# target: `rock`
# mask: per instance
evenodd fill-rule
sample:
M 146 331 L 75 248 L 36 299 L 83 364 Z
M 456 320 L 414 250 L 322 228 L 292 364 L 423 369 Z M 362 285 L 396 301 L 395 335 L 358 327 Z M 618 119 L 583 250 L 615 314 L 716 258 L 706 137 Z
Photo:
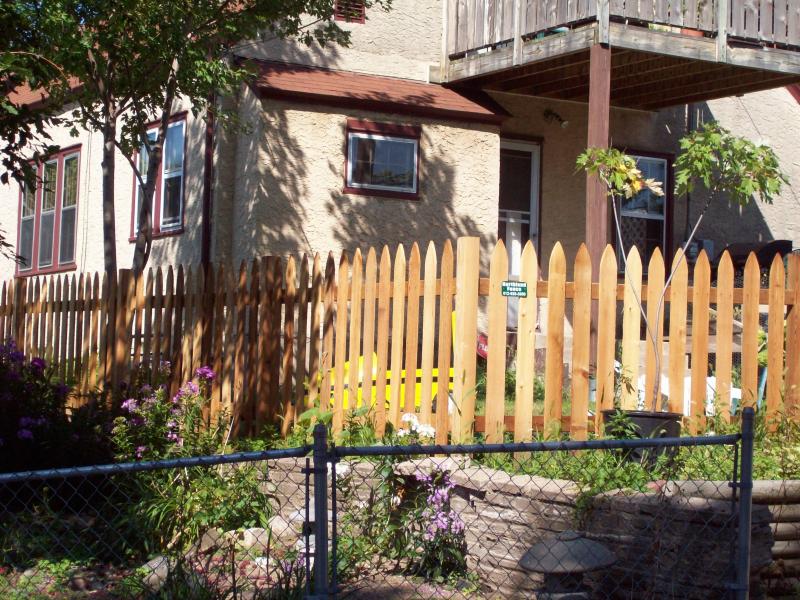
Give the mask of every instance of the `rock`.
M 297 519 L 293 518 L 287 519 L 280 515 L 276 515 L 271 518 L 268 523 L 269 528 L 275 538 L 284 546 L 291 547 L 302 534 L 302 529 L 304 518 Z
M 174 562 L 163 556 L 157 556 L 144 564 L 140 569 L 147 574 L 143 577 L 142 583 L 148 590 L 154 593 L 158 592 L 164 585 L 171 571 L 174 566 Z
M 269 530 L 255 527 L 247 529 L 240 533 L 240 546 L 247 551 L 253 549 L 261 551 L 266 551 L 270 543 L 270 538 L 271 534 Z
M 235 532 L 223 532 L 217 528 L 212 528 L 203 534 L 200 540 L 193 544 L 184 556 L 188 558 L 198 554 L 204 554 L 215 551 L 224 546 L 227 546 L 235 536 Z
M 439 471 L 452 473 L 456 473 L 470 466 L 470 457 L 454 455 L 447 457 L 430 457 L 419 459 L 406 461 L 396 465 L 395 470 L 397 474 L 409 477 L 418 475 L 418 473 L 426 475 L 434 471 Z

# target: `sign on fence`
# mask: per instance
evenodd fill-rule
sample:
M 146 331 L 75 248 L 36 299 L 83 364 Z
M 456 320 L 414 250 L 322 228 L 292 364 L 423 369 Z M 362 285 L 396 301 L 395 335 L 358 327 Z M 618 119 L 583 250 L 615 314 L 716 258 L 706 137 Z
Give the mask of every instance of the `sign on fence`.
M 505 297 L 510 297 L 527 298 L 528 294 L 528 286 L 527 282 L 511 281 L 503 281 L 501 284 L 501 294 Z

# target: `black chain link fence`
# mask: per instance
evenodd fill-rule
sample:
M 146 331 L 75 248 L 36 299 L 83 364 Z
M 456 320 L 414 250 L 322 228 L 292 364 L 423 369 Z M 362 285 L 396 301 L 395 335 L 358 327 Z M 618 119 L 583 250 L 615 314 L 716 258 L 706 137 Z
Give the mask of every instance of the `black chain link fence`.
M 307 575 L 312 562 L 304 525 L 307 520 L 305 472 L 307 448 L 282 450 L 0 475 L 0 599 L 79 598 L 232 598 L 269 599 L 302 598 L 310 592 Z
M 357 447 L 329 447 L 325 426 L 316 427 L 312 447 L 172 460 L 0 475 L 0 598 L 161 598 L 165 599 L 420 598 L 747 598 L 750 577 L 769 561 L 772 536 L 765 516 L 752 512 L 752 409 L 744 412 L 743 434 L 721 436 L 479 445 L 426 446 L 415 444 Z
M 740 494 L 742 435 L 697 438 L 483 445 L 476 446 L 335 448 L 335 486 L 333 490 L 333 593 L 340 598 L 484 598 L 724 598 L 745 597 L 749 576 L 747 538 L 740 539 L 740 524 L 751 520 L 743 511 L 750 502 Z M 771 535 L 763 515 L 758 514 L 753 541 L 755 569 L 769 562 Z

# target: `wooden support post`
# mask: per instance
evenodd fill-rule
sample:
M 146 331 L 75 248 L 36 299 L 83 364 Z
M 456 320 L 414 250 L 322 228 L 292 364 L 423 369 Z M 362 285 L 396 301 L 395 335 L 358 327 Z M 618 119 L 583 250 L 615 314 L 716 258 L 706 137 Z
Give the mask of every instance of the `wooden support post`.
M 610 80 L 611 58 L 611 49 L 595 43 L 590 50 L 590 79 L 587 147 L 607 148 L 609 144 Z M 602 253 L 608 241 L 608 203 L 605 187 L 597 176 L 587 174 L 586 189 L 586 218 L 585 235 L 592 262 L 593 273 L 599 273 L 599 264 Z
M 590 48 L 590 58 L 588 124 L 587 147 L 608 148 L 609 142 L 610 88 L 611 50 L 607 46 L 596 44 Z M 585 234 L 586 244 L 591 260 L 592 272 L 595 277 L 599 274 L 600 259 L 608 240 L 608 201 L 605 187 L 596 175 L 587 175 L 586 184 Z M 597 302 L 592 302 L 591 343 L 592 355 L 589 362 L 595 363 L 594 351 L 597 346 Z

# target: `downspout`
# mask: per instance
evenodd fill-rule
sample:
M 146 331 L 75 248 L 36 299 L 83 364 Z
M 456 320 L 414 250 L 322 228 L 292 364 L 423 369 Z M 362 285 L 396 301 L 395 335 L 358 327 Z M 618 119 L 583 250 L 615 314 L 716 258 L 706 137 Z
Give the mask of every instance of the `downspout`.
M 215 123 L 214 110 L 217 95 L 210 93 L 208 100 L 208 106 L 206 116 L 205 140 L 204 145 L 204 162 L 202 208 L 201 241 L 201 266 L 206 273 L 211 261 L 211 211 L 213 195 L 213 168 L 214 134 Z

